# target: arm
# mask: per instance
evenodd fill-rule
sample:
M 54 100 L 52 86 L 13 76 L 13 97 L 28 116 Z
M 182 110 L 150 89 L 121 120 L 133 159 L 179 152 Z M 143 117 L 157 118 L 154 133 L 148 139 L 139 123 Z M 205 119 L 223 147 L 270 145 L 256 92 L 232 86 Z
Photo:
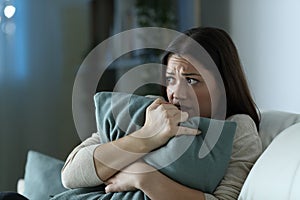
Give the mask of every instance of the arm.
M 150 199 L 155 200 L 166 200 L 170 199 L 175 200 L 183 200 L 181 199 L 190 200 L 204 200 L 205 198 L 203 192 L 193 189 L 187 187 L 180 184 L 165 176 L 157 171 L 156 171 L 154 175 L 152 176 L 151 177 L 155 183 L 150 185 L 151 184 L 142 185 L 141 189 L 143 190 L 143 191 Z
M 243 115 L 239 115 L 231 118 L 230 120 L 237 122 L 237 128 L 234 140 L 232 156 L 228 168 L 227 172 L 220 184 L 215 191 L 214 194 L 203 194 L 203 192 L 191 189 L 172 180 L 154 169 L 151 172 L 145 173 L 145 168 L 152 168 L 144 163 L 143 165 L 134 163 L 123 171 L 118 173 L 115 177 L 109 179 L 107 183 L 106 192 L 126 191 L 136 189 L 140 189 L 152 199 L 197 199 L 217 200 L 218 199 L 230 199 L 232 200 L 237 199 L 244 182 L 249 172 L 262 150 L 261 141 L 258 135 L 254 122 L 249 116 Z M 143 173 L 145 174 L 137 174 L 137 172 Z M 127 171 L 132 171 L 132 173 L 128 173 Z
M 155 200 L 170 200 L 168 199 L 177 200 L 183 199 L 187 200 L 191 199 L 192 200 L 196 199 L 200 200 L 204 200 L 204 194 L 200 191 L 189 188 L 178 183 L 169 178 L 158 171 L 153 167 L 143 162 L 138 161 L 130 165 L 110 179 L 106 183 L 107 185 L 105 189 L 106 193 L 113 192 L 130 191 L 138 189 L 143 191 L 150 199 Z
M 61 176 L 63 186 L 67 188 L 73 188 L 89 186 L 95 186 L 99 185 L 103 183 L 98 177 L 95 170 L 94 166 L 93 155 L 94 150 L 101 144 L 99 134 L 95 133 L 89 138 L 88 138 L 79 145 L 71 152 L 66 160 L 64 165 L 62 169 Z
M 67 188 L 90 187 L 99 185 L 104 182 L 101 180 L 106 180 L 106 178 L 99 178 L 98 173 L 100 171 L 104 173 L 116 173 L 118 170 L 115 169 L 121 169 L 128 163 L 133 162 L 145 154 L 141 152 L 145 152 L 149 151 L 145 145 L 145 143 L 142 139 L 133 137 L 125 137 L 110 143 L 102 144 L 101 143 L 98 133 L 94 133 L 92 136 L 84 141 L 73 150 L 69 155 L 62 169 L 62 181 L 63 185 Z M 139 132 L 135 133 L 139 135 Z M 136 153 L 132 152 L 136 151 Z
M 158 171 L 154 171 L 151 175 L 147 176 L 149 177 L 139 185 L 138 184 L 138 188 L 142 190 L 150 199 L 155 200 L 170 200 L 168 199 L 177 200 L 183 200 L 181 199 L 190 200 L 205 200 L 205 198 L 203 192 L 193 189 L 190 188 L 180 184 L 167 177 Z

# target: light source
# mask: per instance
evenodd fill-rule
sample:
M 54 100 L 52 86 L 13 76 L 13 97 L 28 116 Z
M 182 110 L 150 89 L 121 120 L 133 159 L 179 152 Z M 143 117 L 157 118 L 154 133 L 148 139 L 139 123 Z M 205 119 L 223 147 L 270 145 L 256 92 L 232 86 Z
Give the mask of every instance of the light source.
M 15 31 L 16 30 L 16 26 L 15 22 L 14 17 L 16 13 L 16 7 L 14 6 L 14 2 L 11 0 L 5 0 L 4 2 L 3 0 L 0 6 L 0 27 L 3 32 L 8 35 L 12 35 Z
M 9 19 L 13 17 L 16 11 L 16 8 L 12 5 L 6 5 L 4 8 L 4 16 L 8 18 Z

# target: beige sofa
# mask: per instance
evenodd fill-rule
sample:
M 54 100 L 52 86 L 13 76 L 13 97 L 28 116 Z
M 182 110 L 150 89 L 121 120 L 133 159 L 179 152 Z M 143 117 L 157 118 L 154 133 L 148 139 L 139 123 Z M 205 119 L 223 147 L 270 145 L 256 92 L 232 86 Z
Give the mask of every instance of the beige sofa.
M 262 112 L 262 119 L 259 133 L 262 140 L 264 151 L 255 164 L 249 174 L 244 184 L 238 200 L 270 200 L 268 199 L 277 200 L 296 200 L 300 199 L 300 115 L 286 112 L 274 111 Z

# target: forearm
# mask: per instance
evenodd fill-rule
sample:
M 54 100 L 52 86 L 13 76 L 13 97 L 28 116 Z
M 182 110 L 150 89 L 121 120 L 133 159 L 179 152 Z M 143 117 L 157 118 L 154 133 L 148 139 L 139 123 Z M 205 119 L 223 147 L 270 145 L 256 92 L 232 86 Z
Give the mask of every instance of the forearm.
M 170 199 L 175 200 L 183 200 L 181 199 L 188 200 L 205 200 L 204 193 L 200 191 L 187 187 L 176 182 L 164 175 L 158 171 L 154 171 L 149 174 L 148 179 L 140 183 L 139 187 L 150 199 L 155 200 L 166 200 Z
M 93 157 L 97 174 L 100 179 L 104 181 L 111 177 L 119 171 L 125 167 L 139 159 L 152 150 L 158 146 L 154 143 L 155 138 L 151 137 L 143 137 L 146 131 L 144 129 L 140 129 L 132 134 L 119 139 L 99 146 L 95 149 Z

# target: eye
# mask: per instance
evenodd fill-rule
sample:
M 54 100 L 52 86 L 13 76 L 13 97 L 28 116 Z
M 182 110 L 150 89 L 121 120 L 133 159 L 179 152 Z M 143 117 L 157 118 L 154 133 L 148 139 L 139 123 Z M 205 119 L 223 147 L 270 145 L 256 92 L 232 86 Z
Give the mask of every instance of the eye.
M 167 76 L 166 79 L 166 83 L 169 84 L 174 84 L 175 82 L 175 78 L 170 76 Z
M 192 78 L 186 78 L 187 82 L 192 85 L 199 83 L 200 82 L 196 79 Z

